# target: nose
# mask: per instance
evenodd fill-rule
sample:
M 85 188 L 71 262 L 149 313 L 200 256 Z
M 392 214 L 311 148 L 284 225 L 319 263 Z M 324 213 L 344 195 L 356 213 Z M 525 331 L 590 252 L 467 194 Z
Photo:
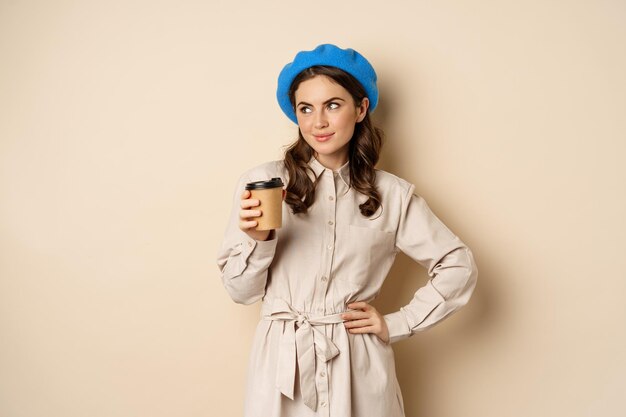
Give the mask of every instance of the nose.
M 322 129 L 328 126 L 328 122 L 324 111 L 318 111 L 315 116 L 315 120 L 314 127 L 318 129 Z

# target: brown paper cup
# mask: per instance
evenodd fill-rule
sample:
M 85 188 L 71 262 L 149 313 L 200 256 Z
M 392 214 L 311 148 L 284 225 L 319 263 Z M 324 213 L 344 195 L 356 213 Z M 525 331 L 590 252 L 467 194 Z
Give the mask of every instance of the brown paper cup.
M 282 227 L 282 202 L 283 184 L 280 178 L 274 178 L 267 181 L 254 182 L 246 184 L 246 189 L 251 190 L 251 198 L 260 200 L 260 205 L 254 208 L 261 210 L 262 215 L 256 218 L 258 223 L 256 230 L 262 231 L 276 229 Z

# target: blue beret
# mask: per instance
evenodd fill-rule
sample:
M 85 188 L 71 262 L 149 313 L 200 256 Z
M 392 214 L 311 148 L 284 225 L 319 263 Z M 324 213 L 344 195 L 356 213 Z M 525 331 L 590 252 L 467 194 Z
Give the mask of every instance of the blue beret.
M 377 78 L 374 68 L 361 54 L 352 49 L 343 49 L 331 44 L 323 44 L 310 51 L 300 51 L 292 62 L 284 66 L 278 78 L 277 99 L 281 108 L 288 118 L 297 124 L 297 119 L 288 95 L 289 90 L 293 81 L 299 73 L 308 68 L 318 65 L 336 67 L 348 73 L 358 80 L 363 87 L 370 102 L 369 110 L 373 112 L 378 102 L 378 89 L 376 84 Z

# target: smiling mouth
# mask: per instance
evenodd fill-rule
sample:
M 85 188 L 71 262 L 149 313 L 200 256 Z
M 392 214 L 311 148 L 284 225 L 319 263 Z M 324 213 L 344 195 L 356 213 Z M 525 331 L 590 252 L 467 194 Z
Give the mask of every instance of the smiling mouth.
M 330 134 L 320 135 L 313 135 L 318 142 L 324 142 L 330 139 L 334 134 L 335 133 L 328 133 Z

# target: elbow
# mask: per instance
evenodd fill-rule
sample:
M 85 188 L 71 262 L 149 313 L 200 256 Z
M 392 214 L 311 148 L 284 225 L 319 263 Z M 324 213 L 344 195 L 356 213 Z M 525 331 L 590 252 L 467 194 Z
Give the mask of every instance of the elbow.
M 249 296 L 238 294 L 230 294 L 231 298 L 235 303 L 243 305 L 250 305 L 260 300 L 263 296 L 264 295 L 257 295 L 259 294 L 251 295 L 247 295 Z
M 226 285 L 226 289 L 230 297 L 235 303 L 245 305 L 249 305 L 254 303 L 258 301 L 263 298 L 264 294 L 264 289 L 255 291 L 251 289 L 245 290 L 238 288 L 232 286 Z
M 265 293 L 265 289 L 266 277 L 246 274 L 246 264 L 242 262 L 231 262 L 222 269 L 222 274 L 221 278 L 224 286 L 231 299 L 236 303 L 246 305 L 252 304 L 261 299 Z
M 472 253 L 468 248 L 467 251 L 469 261 L 468 268 L 469 272 L 468 285 L 469 288 L 472 293 L 475 287 L 476 287 L 478 274 L 478 269 Z
M 465 295 L 463 305 L 467 304 L 473 293 L 475 289 L 477 282 L 477 274 L 478 276 L 477 268 L 474 266 L 470 271 L 470 273 L 466 287 L 466 297 Z
M 447 303 L 454 306 L 455 310 L 467 304 L 473 293 L 477 283 L 478 270 L 472 253 L 468 248 L 464 248 L 463 255 L 459 255 L 448 285 L 439 282 L 438 289 Z
M 467 304 L 473 293 L 475 289 L 477 282 L 478 273 L 478 269 L 473 256 L 472 252 L 468 249 L 466 249 L 467 258 L 467 262 L 465 266 L 465 284 L 463 287 L 458 301 L 461 306 Z

